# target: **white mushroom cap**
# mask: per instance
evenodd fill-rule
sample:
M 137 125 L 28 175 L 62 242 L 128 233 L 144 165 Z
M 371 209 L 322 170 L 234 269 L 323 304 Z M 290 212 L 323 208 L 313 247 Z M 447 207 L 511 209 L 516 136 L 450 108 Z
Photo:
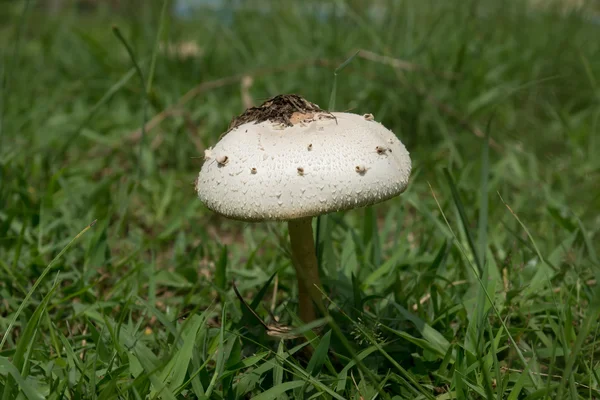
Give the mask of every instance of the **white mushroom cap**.
M 355 208 L 378 203 L 398 195 L 406 189 L 411 171 L 411 162 L 408 151 L 395 134 L 373 119 L 371 114 L 363 116 L 354 114 L 317 112 L 305 114 L 295 113 L 290 120 L 292 126 L 270 121 L 245 123 L 232 129 L 209 151 L 197 181 L 198 197 L 213 211 L 233 219 L 249 221 L 274 220 L 288 220 Z

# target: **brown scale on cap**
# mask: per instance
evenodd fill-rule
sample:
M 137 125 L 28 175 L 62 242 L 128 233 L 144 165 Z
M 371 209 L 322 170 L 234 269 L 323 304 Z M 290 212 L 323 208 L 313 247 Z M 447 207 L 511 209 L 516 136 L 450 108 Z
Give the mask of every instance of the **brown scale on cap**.
M 282 124 L 289 127 L 304 121 L 313 120 L 316 113 L 321 113 L 330 118 L 336 118 L 330 113 L 323 110 L 317 105 L 295 94 L 289 94 L 285 95 L 278 95 L 267 100 L 259 106 L 249 108 L 243 113 L 232 120 L 225 134 L 239 126 L 251 122 L 258 123 L 269 121 Z

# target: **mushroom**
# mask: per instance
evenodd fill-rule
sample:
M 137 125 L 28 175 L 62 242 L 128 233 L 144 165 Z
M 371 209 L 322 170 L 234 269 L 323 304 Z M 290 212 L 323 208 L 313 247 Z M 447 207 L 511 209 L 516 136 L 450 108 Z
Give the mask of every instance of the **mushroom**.
M 197 193 L 200 199 L 209 209 L 228 218 L 245 221 L 287 221 L 292 251 L 292 261 L 297 274 L 299 297 L 299 316 L 307 323 L 317 318 L 314 302 L 321 306 L 320 281 L 313 237 L 312 218 L 323 214 L 366 206 L 381 202 L 401 194 L 407 186 L 411 170 L 411 161 L 407 150 L 395 134 L 376 121 L 357 114 L 328 112 L 296 95 L 279 95 L 268 100 L 260 106 L 251 108 L 231 122 L 229 129 L 212 149 L 212 154 L 228 154 L 227 163 L 204 162 L 198 177 Z

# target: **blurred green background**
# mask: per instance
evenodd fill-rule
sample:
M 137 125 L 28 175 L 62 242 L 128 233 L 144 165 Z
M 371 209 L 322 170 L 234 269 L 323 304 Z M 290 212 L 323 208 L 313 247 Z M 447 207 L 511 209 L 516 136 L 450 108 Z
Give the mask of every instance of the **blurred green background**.
M 286 398 L 487 398 L 510 399 L 599 398 L 600 368 L 598 355 L 600 190 L 600 25 L 598 1 L 436 0 L 326 1 L 160 1 L 156 0 L 4 1 L 0 5 L 0 388 L 5 399 L 20 398 Z M 331 314 L 318 338 L 305 331 L 310 341 L 271 338 L 233 295 L 232 280 L 265 321 L 296 326 L 296 284 L 283 223 L 247 224 L 225 220 L 207 211 L 194 194 L 194 181 L 201 166 L 203 150 L 217 142 L 232 117 L 274 95 L 294 92 L 328 109 L 337 67 L 352 59 L 336 76 L 335 110 L 370 114 L 396 133 L 411 153 L 414 171 L 406 194 L 378 206 L 327 216 L 321 226 L 322 274 Z M 61 252 L 93 220 L 97 223 Z

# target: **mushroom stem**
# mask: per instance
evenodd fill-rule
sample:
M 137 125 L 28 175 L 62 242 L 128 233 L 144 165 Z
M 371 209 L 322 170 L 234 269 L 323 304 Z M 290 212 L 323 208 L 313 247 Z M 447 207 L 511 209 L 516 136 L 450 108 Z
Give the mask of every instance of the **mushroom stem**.
M 314 246 L 312 226 L 312 217 L 289 220 L 288 225 L 291 245 L 293 262 L 296 272 L 298 282 L 299 298 L 299 316 L 305 322 L 310 322 L 316 319 L 317 315 L 314 304 L 322 305 L 321 294 L 318 288 L 321 287 L 318 268 L 318 264 Z

